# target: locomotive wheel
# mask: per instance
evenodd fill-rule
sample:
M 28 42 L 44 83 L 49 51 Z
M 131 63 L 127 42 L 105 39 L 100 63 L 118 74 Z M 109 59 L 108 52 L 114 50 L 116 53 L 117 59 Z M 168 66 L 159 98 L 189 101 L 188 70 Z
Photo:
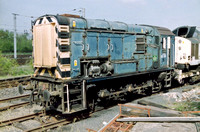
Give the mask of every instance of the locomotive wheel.
M 87 96 L 87 106 L 90 111 L 93 112 L 95 111 L 96 100 L 98 100 L 95 98 L 98 98 L 94 95 L 97 95 L 94 93 L 96 93 L 95 89 L 88 89 L 87 94 L 87 95 L 91 95 L 89 96 Z
M 103 108 L 107 108 L 111 103 L 111 100 L 106 98 L 102 98 L 104 99 L 100 99 L 100 106 L 105 107 Z
M 152 87 L 147 87 L 149 88 L 145 89 L 145 95 L 149 96 L 152 95 Z
M 181 84 L 179 85 L 184 85 L 185 83 L 184 79 L 181 79 L 179 83 Z
M 88 102 L 88 109 L 92 112 L 96 111 L 95 110 L 95 102 L 96 102 L 94 98 L 93 99 L 89 99 Z
M 188 66 L 187 64 L 185 69 L 188 73 L 190 69 L 190 68 L 189 64 Z

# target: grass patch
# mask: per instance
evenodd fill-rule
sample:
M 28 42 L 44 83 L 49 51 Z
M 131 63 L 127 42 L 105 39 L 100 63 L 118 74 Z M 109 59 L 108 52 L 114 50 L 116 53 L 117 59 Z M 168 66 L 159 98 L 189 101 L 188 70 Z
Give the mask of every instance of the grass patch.
M 16 66 L 11 68 L 9 74 L 3 74 L 5 75 L 0 74 L 0 79 L 8 78 L 13 77 L 26 75 L 30 75 L 34 73 L 34 71 L 32 67 L 33 66 L 27 65 L 19 65 L 21 66 Z
M 28 75 L 33 74 L 33 66 L 32 61 L 34 60 L 31 60 L 25 63 L 27 64 L 19 66 L 17 62 L 15 59 L 13 59 L 9 58 L 5 57 L 4 58 L 0 52 L 0 78 L 6 78 L 15 76 Z
M 186 101 L 184 102 L 182 102 L 174 103 L 175 104 L 171 107 L 174 109 L 180 111 L 200 111 L 200 102 L 196 102 Z

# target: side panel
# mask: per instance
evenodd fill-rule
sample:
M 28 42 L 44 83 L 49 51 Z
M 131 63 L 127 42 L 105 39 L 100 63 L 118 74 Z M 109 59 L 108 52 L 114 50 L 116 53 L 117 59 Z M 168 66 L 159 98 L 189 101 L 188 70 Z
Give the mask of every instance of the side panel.
M 136 46 L 135 39 L 137 38 L 133 35 L 125 35 L 123 41 L 123 59 L 133 59 L 133 53 L 135 52 Z
M 80 57 L 84 56 L 83 55 L 83 47 L 85 46 L 83 46 L 85 42 L 83 40 L 83 32 L 71 32 L 71 51 L 72 53 L 70 61 L 71 61 L 71 77 L 73 78 L 79 75 L 80 73 Z
M 145 64 L 146 62 L 145 70 L 151 69 L 152 68 L 153 60 L 153 54 L 155 54 L 157 53 L 156 49 L 151 46 L 147 46 L 147 51 L 145 59 L 146 57 L 145 61 L 146 60 Z M 154 52 L 155 52 L 156 53 L 154 53 Z M 155 56 L 156 55 L 154 55 L 154 56 Z
M 198 55 L 199 53 L 198 54 L 199 44 L 193 44 L 192 42 L 192 48 L 191 53 L 193 58 L 196 60 L 200 57 Z
M 115 74 L 119 74 L 128 73 L 135 72 L 136 70 L 136 63 L 117 63 L 119 64 L 114 64 L 114 68 Z
M 87 32 L 87 38 L 86 39 L 87 41 L 85 45 L 85 48 L 87 55 L 85 56 L 90 57 L 96 57 L 97 55 L 97 35 L 99 34 L 92 32 Z
M 146 62 L 147 64 L 146 59 L 146 36 L 142 35 L 137 35 L 136 38 L 136 48 L 134 53 L 134 57 L 137 61 L 138 59 L 138 71 L 144 71 L 146 66 Z
M 181 64 L 186 64 L 190 62 L 191 60 L 191 56 L 192 58 L 191 53 L 191 42 L 188 40 L 184 38 L 180 37 L 175 37 L 175 62 Z
M 123 50 L 122 35 L 118 34 L 112 34 L 111 37 L 110 48 L 111 60 L 121 60 L 122 58 Z
M 158 63 L 159 57 L 158 53 L 159 49 L 158 42 L 156 42 L 156 37 L 158 36 L 154 37 L 156 36 L 147 36 L 147 46 L 146 50 L 147 48 L 146 52 L 147 50 L 146 57 L 146 70 L 159 68 L 159 61 Z
M 138 54 L 137 56 L 139 63 L 138 67 L 138 71 L 144 71 L 145 69 L 145 64 L 146 66 L 145 62 L 145 58 L 144 54 Z
M 110 40 L 108 40 L 109 34 L 107 33 L 101 33 L 100 35 L 99 33 L 98 46 L 98 50 L 99 56 L 108 56 L 109 54 L 109 50 L 110 46 L 108 41 Z
M 192 56 L 190 63 L 190 65 L 198 65 L 200 61 L 199 60 L 199 44 L 195 44 L 197 43 L 193 44 L 192 42 L 191 46 L 192 44 L 191 48 L 192 46 L 191 51 L 191 58 Z

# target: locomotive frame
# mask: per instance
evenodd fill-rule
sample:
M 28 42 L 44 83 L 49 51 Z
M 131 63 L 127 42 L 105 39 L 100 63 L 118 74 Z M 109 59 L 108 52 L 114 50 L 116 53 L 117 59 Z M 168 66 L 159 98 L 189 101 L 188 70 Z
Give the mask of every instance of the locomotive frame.
M 40 102 L 42 106 L 44 106 L 48 109 L 54 109 L 63 113 L 64 114 L 70 114 L 87 110 L 94 110 L 96 105 L 104 106 L 105 101 L 127 99 L 137 94 L 144 94 L 149 95 L 154 92 L 160 91 L 164 87 L 166 88 L 171 86 L 171 82 L 173 69 L 164 68 L 166 69 L 153 70 L 142 72 L 138 72 L 121 75 L 103 77 L 95 78 L 83 78 L 67 80 L 60 80 L 39 76 L 33 77 L 31 78 L 32 82 L 32 86 L 35 87 L 32 93 L 31 97 L 31 101 Z M 34 95 L 35 92 L 41 94 L 41 97 L 37 96 L 40 94 Z

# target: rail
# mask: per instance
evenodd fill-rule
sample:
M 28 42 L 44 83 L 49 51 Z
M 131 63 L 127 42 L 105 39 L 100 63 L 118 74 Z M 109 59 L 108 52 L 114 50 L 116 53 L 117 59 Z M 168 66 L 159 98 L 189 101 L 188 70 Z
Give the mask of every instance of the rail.
M 36 113 L 27 115 L 20 117 L 15 118 L 2 121 L 0 121 L 0 127 L 10 125 L 16 123 L 16 122 L 20 122 L 35 118 L 36 117 L 44 115 L 42 112 L 38 112 L 40 113 Z
M 15 100 L 29 97 L 31 95 L 29 94 L 25 94 L 27 95 L 22 95 L 8 98 L 2 99 L 1 98 L 0 103 L 7 102 L 13 100 Z
M 78 119 L 78 120 L 86 118 L 89 116 L 88 113 L 80 115 L 78 115 L 63 117 L 63 115 L 59 113 L 52 116 L 52 112 L 51 111 L 47 111 L 47 114 L 44 110 L 41 111 L 37 113 L 27 115 L 15 118 L 2 121 L 0 121 L 0 127 L 3 127 L 17 123 L 19 123 L 27 120 L 31 120 L 33 119 L 40 122 L 41 124 L 40 126 L 33 128 L 29 129 L 25 128 L 27 130 L 23 130 L 23 131 L 28 132 L 33 132 L 44 131 L 55 128 L 59 127 L 63 125 L 69 124 L 74 122 L 74 119 Z M 44 117 L 45 117 L 46 121 L 40 119 Z
M 19 82 L 20 83 L 23 85 L 27 85 L 30 80 L 31 76 L 29 75 L 25 75 L 26 76 L 11 77 L 13 78 L 0 79 L 0 89 L 5 88 L 9 88 L 18 86 Z
M 36 128 L 30 129 L 24 132 L 32 132 L 45 131 L 49 129 L 55 128 L 59 126 L 65 125 L 70 123 L 73 121 L 68 121 L 67 119 L 64 119 L 54 122 L 43 125 L 40 126 Z
M 17 108 L 28 105 L 30 103 L 28 102 L 22 102 L 24 103 L 13 104 L 15 105 L 10 105 L 2 107 L 0 107 L 0 111 L 6 110 L 9 109 L 13 109 Z

